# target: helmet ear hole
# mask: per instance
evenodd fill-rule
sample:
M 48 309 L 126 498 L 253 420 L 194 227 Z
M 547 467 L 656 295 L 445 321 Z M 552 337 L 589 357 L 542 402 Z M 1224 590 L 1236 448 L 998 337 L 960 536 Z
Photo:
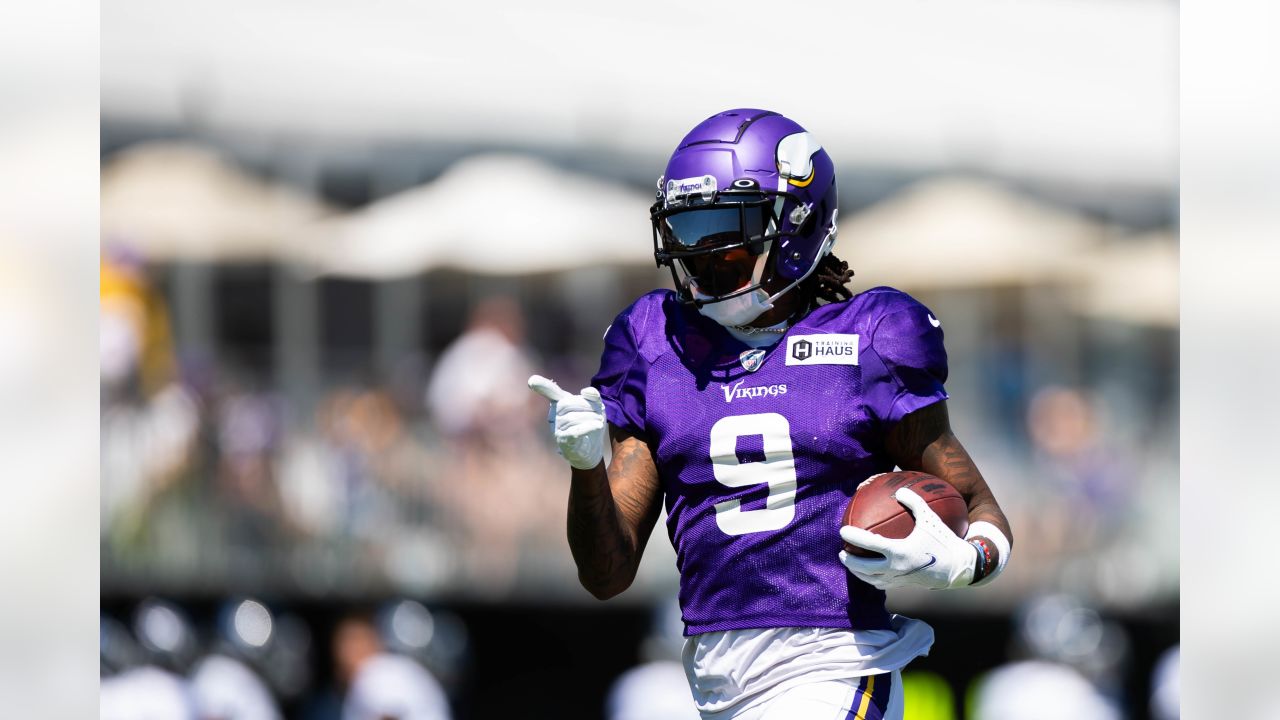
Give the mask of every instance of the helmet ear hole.
M 801 235 L 810 235 L 814 230 L 820 213 L 810 212 L 800 227 L 796 232 Z

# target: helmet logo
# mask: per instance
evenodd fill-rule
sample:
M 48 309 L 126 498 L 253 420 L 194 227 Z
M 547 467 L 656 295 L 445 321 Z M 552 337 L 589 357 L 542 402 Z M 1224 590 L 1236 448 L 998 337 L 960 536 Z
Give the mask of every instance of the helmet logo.
M 709 201 L 717 190 L 717 180 L 712 174 L 699 177 L 676 180 L 669 180 L 666 184 L 666 202 L 670 203 L 681 200 L 693 195 L 698 195 L 704 200 Z
M 807 131 L 784 136 L 778 144 L 776 152 L 776 160 L 779 171 L 789 184 L 798 187 L 805 187 L 812 182 L 814 175 L 813 156 L 819 152 L 822 148 Z

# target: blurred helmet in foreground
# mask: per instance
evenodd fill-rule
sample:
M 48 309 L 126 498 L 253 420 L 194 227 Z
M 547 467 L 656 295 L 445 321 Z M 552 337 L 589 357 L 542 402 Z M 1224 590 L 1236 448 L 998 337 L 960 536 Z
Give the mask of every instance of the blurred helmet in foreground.
M 312 647 L 311 634 L 305 622 L 291 614 L 275 614 L 263 601 L 251 598 L 237 598 L 224 604 L 218 613 L 216 652 L 241 661 L 267 681 L 273 691 L 284 698 L 296 698 L 306 690 L 310 682 L 310 670 L 309 659 Z
M 186 613 L 172 603 L 158 598 L 149 598 L 140 603 L 135 611 L 133 621 L 134 636 L 145 653 L 148 662 L 178 673 L 185 673 L 195 659 L 198 651 L 195 629 Z
M 1034 598 L 1023 605 L 1015 615 L 1016 638 L 1029 657 L 1062 663 L 1074 668 L 1099 687 L 1118 690 L 1129 653 L 1129 639 L 1123 628 L 1116 623 L 1102 618 L 1098 612 L 1073 596 L 1062 594 L 1054 594 Z
M 415 600 L 401 599 L 387 604 L 378 612 L 377 625 L 380 637 L 388 651 L 413 657 L 419 661 L 451 691 L 455 691 L 465 676 L 471 660 L 470 638 L 465 625 L 456 614 L 442 609 L 431 610 Z

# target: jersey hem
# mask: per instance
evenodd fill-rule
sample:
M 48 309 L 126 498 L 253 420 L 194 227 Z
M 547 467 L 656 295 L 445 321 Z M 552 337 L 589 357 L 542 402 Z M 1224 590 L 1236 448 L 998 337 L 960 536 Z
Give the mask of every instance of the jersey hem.
M 789 628 L 825 628 L 860 631 L 883 630 L 892 630 L 889 614 L 886 610 L 883 614 L 883 622 L 854 625 L 847 616 L 790 618 L 780 621 L 776 619 L 762 620 L 734 619 L 736 620 L 707 624 L 686 624 L 685 636 L 690 637 L 706 633 L 754 629 Z

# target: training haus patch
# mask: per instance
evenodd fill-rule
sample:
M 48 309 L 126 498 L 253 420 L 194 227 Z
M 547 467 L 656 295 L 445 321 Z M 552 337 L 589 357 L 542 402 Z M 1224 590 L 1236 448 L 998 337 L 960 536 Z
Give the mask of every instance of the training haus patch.
M 788 337 L 786 352 L 786 365 L 858 365 L 859 334 L 820 334 L 818 335 L 800 335 Z

